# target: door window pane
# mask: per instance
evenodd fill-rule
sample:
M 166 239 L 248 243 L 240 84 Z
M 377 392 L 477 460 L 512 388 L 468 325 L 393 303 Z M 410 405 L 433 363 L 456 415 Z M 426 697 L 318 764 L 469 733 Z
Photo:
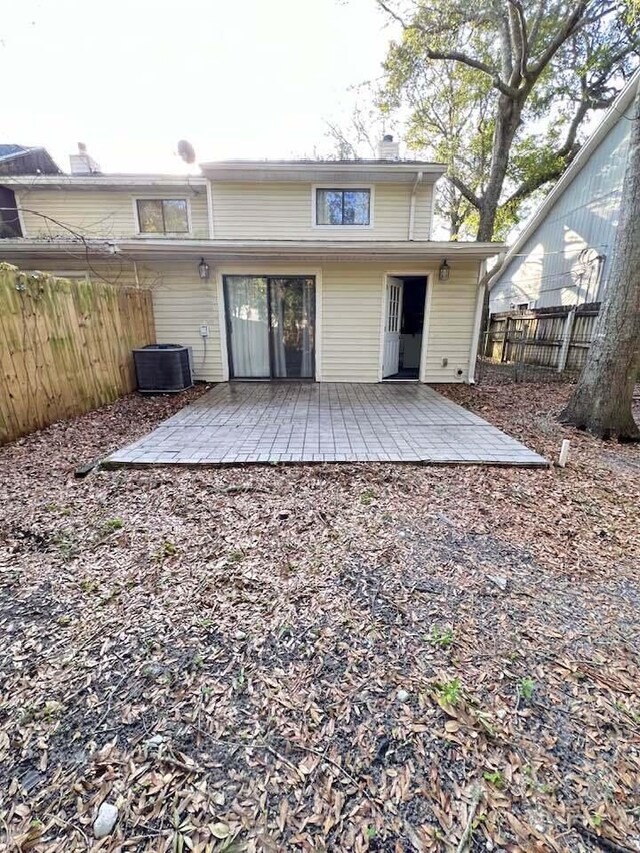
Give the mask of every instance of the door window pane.
M 227 276 L 225 282 L 227 312 L 233 376 L 240 378 L 266 378 L 270 377 L 269 354 L 269 334 L 267 288 L 267 278 L 244 276 Z
M 386 331 L 390 333 L 396 333 L 400 331 L 400 297 L 401 289 L 398 284 L 390 282 L 388 285 L 388 301 L 387 324 Z
M 269 280 L 271 313 L 271 336 L 273 376 L 277 378 L 314 378 L 314 359 L 315 299 L 315 284 L 313 278 L 280 278 Z

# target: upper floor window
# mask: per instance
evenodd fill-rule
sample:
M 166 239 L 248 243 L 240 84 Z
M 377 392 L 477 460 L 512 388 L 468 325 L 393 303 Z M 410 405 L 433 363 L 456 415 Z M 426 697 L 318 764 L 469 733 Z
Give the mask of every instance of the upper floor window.
M 365 226 L 370 224 L 370 197 L 371 193 L 369 189 L 318 189 L 316 191 L 316 225 L 344 226 L 355 225 Z
M 187 203 L 186 199 L 137 199 L 137 208 L 139 228 L 140 233 L 155 233 L 166 234 L 189 233 L 189 227 Z

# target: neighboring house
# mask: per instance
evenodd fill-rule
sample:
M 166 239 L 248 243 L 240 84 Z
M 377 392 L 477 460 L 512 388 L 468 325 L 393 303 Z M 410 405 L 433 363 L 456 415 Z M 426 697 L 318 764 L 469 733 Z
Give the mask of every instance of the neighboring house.
M 48 174 L 60 174 L 61 170 L 54 161 L 45 148 L 37 146 L 27 147 L 15 144 L 0 144 L 0 175 L 25 175 Z
M 490 311 L 494 313 L 517 309 L 593 303 L 601 300 L 612 265 L 631 125 L 630 118 L 633 102 L 640 80 L 639 71 L 631 79 L 565 173 L 538 208 L 505 256 L 505 262 L 499 273 L 490 284 Z
M 399 161 L 397 143 L 386 136 L 376 161 L 205 162 L 198 177 L 103 174 L 84 148 L 72 158 L 72 175 L 0 179 L 16 196 L 24 237 L 0 241 L 0 258 L 26 269 L 89 277 L 152 288 L 157 340 L 191 346 L 197 380 L 305 378 L 318 381 L 375 382 L 390 378 L 438 382 L 472 382 L 483 300 L 480 278 L 484 261 L 504 248 L 499 244 L 431 242 L 433 185 L 446 168 L 438 163 Z
M 17 175 L 36 175 L 61 173 L 59 168 L 45 149 L 41 147 L 26 147 L 14 144 L 0 144 L 0 180 L 2 176 Z M 15 200 L 14 191 L 10 188 L 0 186 L 0 237 L 19 237 L 23 236 Z

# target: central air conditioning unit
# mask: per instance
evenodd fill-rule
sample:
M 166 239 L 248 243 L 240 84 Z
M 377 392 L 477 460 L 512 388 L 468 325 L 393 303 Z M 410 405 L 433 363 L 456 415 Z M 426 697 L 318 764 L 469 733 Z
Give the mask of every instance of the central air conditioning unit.
M 138 391 L 142 393 L 177 393 L 193 386 L 192 365 L 192 348 L 174 344 L 154 344 L 133 350 L 133 355 L 137 381 Z

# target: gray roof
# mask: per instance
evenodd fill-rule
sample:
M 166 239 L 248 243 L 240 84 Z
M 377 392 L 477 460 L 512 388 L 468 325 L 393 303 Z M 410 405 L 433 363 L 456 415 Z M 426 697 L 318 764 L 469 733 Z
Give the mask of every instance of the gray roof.
M 61 170 L 46 149 L 42 146 L 27 146 L 11 143 L 1 143 L 0 148 L 0 173 L 4 176 L 27 174 L 59 174 Z
M 0 160 L 7 159 L 26 152 L 30 150 L 30 149 L 20 145 L 14 144 L 0 144 Z
M 390 166 L 397 165 L 422 166 L 441 166 L 445 164 L 434 161 L 430 161 L 407 159 L 368 159 L 364 158 L 338 159 L 303 159 L 231 159 L 220 161 L 214 161 L 204 164 L 209 166 L 240 165 L 258 165 L 262 166 L 277 165 L 291 166 L 300 165 L 308 165 L 312 166 L 321 165 L 335 166 L 374 165 Z

